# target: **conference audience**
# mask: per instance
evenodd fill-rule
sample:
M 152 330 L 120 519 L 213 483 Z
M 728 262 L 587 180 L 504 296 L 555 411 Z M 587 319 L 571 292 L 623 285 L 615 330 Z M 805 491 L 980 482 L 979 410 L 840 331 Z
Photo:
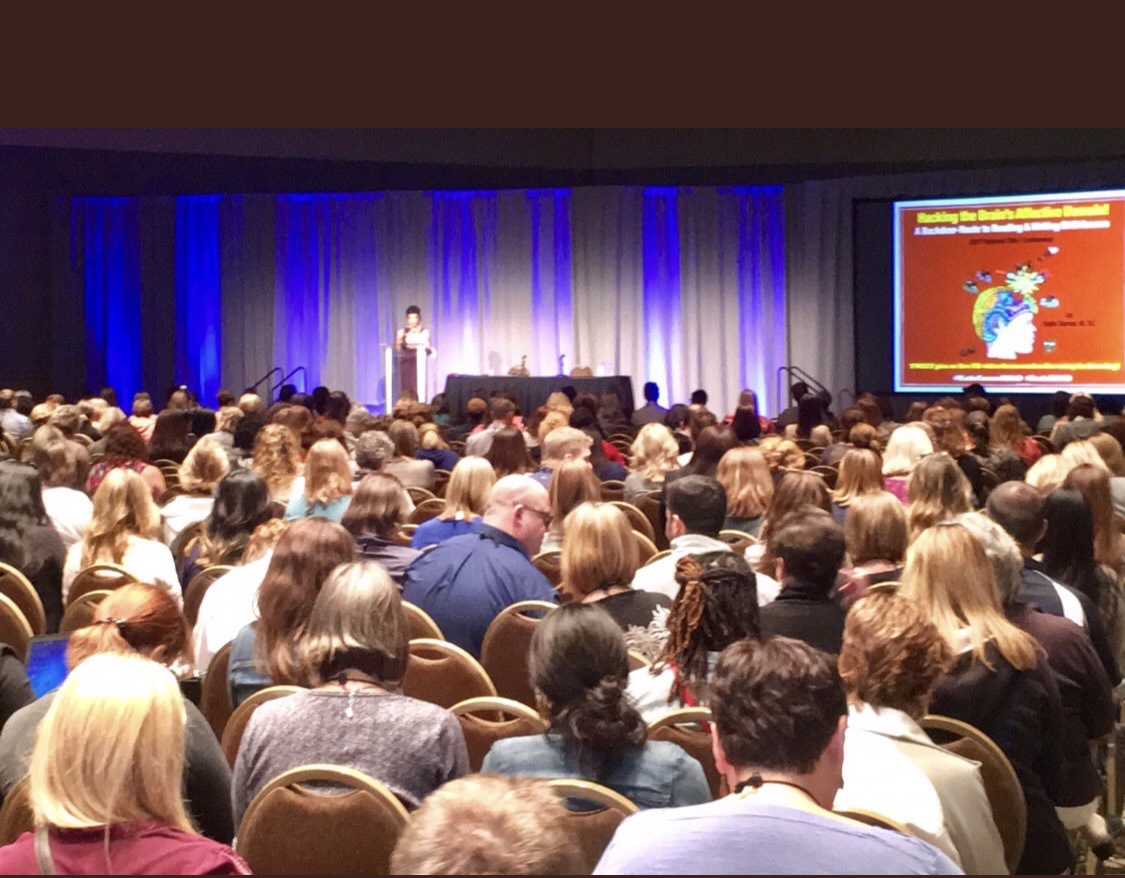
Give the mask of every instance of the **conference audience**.
M 847 702 L 833 659 L 805 644 L 779 636 L 762 641 L 742 640 L 723 651 L 715 671 L 710 700 L 715 762 L 733 793 L 711 803 L 682 808 L 645 810 L 624 819 L 595 869 L 595 874 L 732 874 L 750 870 L 764 874 L 961 874 L 958 868 L 945 854 L 918 838 L 851 822 L 832 813 L 832 802 L 841 784 Z
M 1004 850 L 978 764 L 954 754 L 933 742 L 919 724 L 928 709 L 934 688 L 955 655 L 917 603 L 892 593 L 875 593 L 855 603 L 847 617 L 838 666 L 848 697 L 848 721 L 844 744 L 843 783 L 833 803 L 837 810 L 864 810 L 890 816 L 909 830 L 910 834 L 933 844 L 968 874 L 1008 874 Z
M 61 438 L 49 440 L 35 455 L 32 462 L 39 472 L 42 485 L 42 500 L 48 518 L 66 549 L 83 538 L 93 513 L 93 505 L 88 495 L 78 489 L 80 482 L 78 473 L 77 456 L 72 444 Z
M 952 457 L 946 451 L 927 456 L 917 464 L 910 479 L 907 492 L 910 541 L 914 540 L 926 529 L 942 521 L 948 520 L 972 509 L 972 489 L 968 479 Z
M 403 581 L 403 598 L 418 606 L 431 616 L 449 641 L 478 656 L 486 629 L 496 615 L 511 604 L 528 599 L 557 601 L 555 588 L 531 563 L 531 557 L 537 553 L 551 522 L 548 491 L 531 476 L 509 475 L 497 481 L 491 490 L 488 504 L 478 531 L 446 540 L 421 556 L 407 568 Z
M 513 425 L 517 412 L 517 406 L 510 400 L 501 396 L 496 396 L 488 403 L 488 414 L 489 424 L 471 434 L 466 441 L 465 455 L 485 457 L 489 450 L 497 432 Z
M 663 424 L 669 410 L 658 404 L 660 393 L 659 385 L 650 381 L 645 383 L 643 390 L 645 405 L 635 410 L 632 416 L 632 422 L 635 427 L 640 428 L 652 423 Z
M 178 604 L 182 604 L 181 587 L 173 558 L 167 546 L 154 537 L 160 535 L 161 519 L 148 486 L 136 472 L 123 468 L 110 470 L 93 495 L 93 515 L 85 536 L 67 550 L 61 589 L 62 602 L 65 607 L 71 584 L 80 571 L 94 564 L 110 563 L 122 567 L 140 581 L 156 584 L 171 594 Z
M 475 532 L 481 523 L 490 492 L 497 479 L 496 473 L 486 458 L 466 457 L 461 459 L 453 469 L 445 491 L 445 507 L 437 517 L 418 525 L 411 538 L 411 548 L 418 550 L 440 543 L 449 538 Z M 494 441 L 492 451 L 496 450 L 502 439 L 502 430 Z
M 408 625 L 396 585 L 376 562 L 360 561 L 337 566 L 326 579 L 298 640 L 297 674 L 310 689 L 261 705 L 249 720 L 235 762 L 232 785 L 235 820 L 240 821 L 254 795 L 273 778 L 292 768 L 318 762 L 356 769 L 382 782 L 409 808 L 413 808 L 445 782 L 469 773 L 468 754 L 460 725 L 448 710 L 401 694 L 401 685 L 409 659 Z
M 553 470 L 562 461 L 573 458 L 590 460 L 593 440 L 589 435 L 577 429 L 567 426 L 561 426 L 543 436 L 540 443 L 541 459 L 540 467 L 529 476 L 545 488 L 549 485 Z
M 206 568 L 218 565 L 239 565 L 251 535 L 257 527 L 274 516 L 275 512 L 265 483 L 251 470 L 239 468 L 227 473 L 217 484 L 213 503 L 196 536 L 187 540 L 178 568 L 181 584 L 186 587 L 195 575 Z
M 1063 488 L 1078 490 L 1082 496 L 1092 516 L 1095 557 L 1098 563 L 1109 568 L 1118 576 L 1125 572 L 1125 537 L 1122 533 L 1114 510 L 1108 469 L 1099 456 L 1097 465 L 1080 464 L 1070 471 L 1063 483 Z M 1068 451 L 1078 445 L 1086 445 L 1092 455 L 1094 450 L 1089 443 L 1075 442 L 1068 446 Z
M 416 458 L 420 442 L 417 428 L 409 420 L 395 420 L 388 428 L 388 435 L 394 445 L 395 453 L 383 466 L 382 471 L 396 477 L 405 487 L 417 487 L 432 491 L 435 486 L 435 464 L 430 460 Z
M 583 503 L 601 501 L 601 485 L 589 462 L 581 459 L 567 459 L 554 466 L 548 489 L 550 502 L 551 524 L 541 544 L 540 551 L 557 551 L 563 548 L 564 524 L 569 513 Z
M 536 466 L 530 455 L 523 433 L 514 426 L 505 426 L 494 432 L 490 448 L 483 458 L 492 466 L 497 479 L 512 474 L 528 474 L 536 471 Z
M 405 570 L 420 554 L 418 550 L 403 544 L 398 528 L 405 523 L 412 505 L 402 485 L 396 477 L 387 473 L 380 472 L 367 475 L 359 485 L 341 523 L 354 536 L 361 558 L 379 563 L 397 584 L 401 583 Z
M 63 609 L 62 590 L 63 574 L 67 551 L 49 519 L 43 498 L 43 489 L 39 474 L 33 467 L 9 460 L 0 462 L 0 562 L 8 565 L 23 575 L 31 584 L 43 607 L 47 632 L 57 632 Z
M 131 427 L 121 424 L 112 428 L 106 436 L 106 444 L 103 458 L 88 467 L 88 475 L 85 483 L 87 493 L 92 496 L 109 473 L 116 469 L 126 469 L 140 475 L 149 487 L 154 500 L 158 500 L 165 493 L 167 486 L 164 477 L 159 468 L 149 463 L 149 452 L 139 434 Z M 81 469 L 80 459 L 76 465 Z M 81 454 L 85 454 L 84 448 Z
M 769 576 L 774 575 L 776 558 L 770 554 L 770 540 L 773 530 L 782 519 L 805 506 L 814 506 L 827 512 L 831 511 L 831 496 L 825 481 L 821 476 L 810 471 L 786 471 L 776 484 L 773 496 L 764 516 L 762 525 L 759 530 L 759 543 L 746 549 L 746 557 L 759 573 Z M 776 587 L 769 595 L 770 600 L 776 593 Z
M 192 433 L 192 415 L 185 396 L 182 402 L 183 408 L 174 407 L 172 403 L 157 415 L 152 436 L 149 445 L 149 452 L 152 460 L 157 461 L 167 460 L 177 464 L 182 463 L 188 452 L 195 437 Z
M 914 424 L 907 424 L 896 428 L 890 435 L 883 456 L 882 469 L 885 489 L 894 494 L 904 504 L 908 502 L 907 489 L 910 477 L 920 460 L 935 451 L 930 436 L 921 426 Z
M 451 472 L 460 459 L 458 454 L 450 448 L 443 439 L 439 428 L 434 423 L 424 423 L 419 429 L 419 446 L 415 456 L 419 459 L 431 462 L 436 469 Z
M 735 530 L 757 536 L 766 510 L 769 506 L 774 493 L 774 485 L 766 460 L 758 449 L 746 446 L 733 448 L 725 453 L 720 460 L 715 477 L 726 493 L 727 501 L 727 515 L 723 526 L 723 530 Z
M 259 617 L 239 630 L 232 643 L 228 675 L 231 702 L 236 706 L 254 692 L 271 685 L 296 683 L 299 675 L 294 656 L 295 647 L 305 632 L 315 599 L 329 573 L 338 565 L 355 560 L 356 548 L 352 535 L 340 525 L 325 519 L 314 517 L 293 522 L 279 539 L 258 593 L 257 606 Z
M 164 523 L 164 540 L 170 545 L 187 526 L 205 520 L 213 507 L 215 489 L 219 482 L 229 471 L 229 460 L 221 446 L 210 440 L 200 440 L 189 451 L 179 469 L 179 484 L 178 493 L 160 509 Z
M 302 493 L 292 495 L 286 508 L 285 517 L 291 520 L 308 516 L 325 518 L 338 523 L 342 518 L 352 499 L 354 489 L 348 456 L 343 446 L 334 439 L 322 439 L 313 443 L 308 452 L 305 463 L 305 477 Z
M 857 497 L 849 506 L 849 512 L 843 526 L 846 551 L 852 566 L 842 570 L 834 596 L 846 610 L 856 601 L 866 595 L 872 586 L 884 582 L 896 582 L 900 580 L 909 537 L 906 512 L 897 497 L 885 490 Z
M 844 525 L 851 506 L 858 497 L 870 494 L 885 493 L 880 458 L 877 452 L 867 448 L 863 449 L 854 448 L 845 452 L 840 459 L 836 486 L 831 495 L 831 513 L 836 521 Z
M 712 425 L 703 428 L 698 432 L 690 460 L 681 468 L 667 473 L 664 480 L 665 490 L 675 480 L 690 476 L 702 476 L 715 478 L 719 463 L 724 455 L 739 444 L 736 436 L 731 428 L 725 425 Z M 692 422 L 698 423 L 698 418 Z
M 1010 404 L 998 406 L 989 423 L 990 446 L 996 450 L 1013 452 L 1030 468 L 1042 455 L 1042 449 L 1031 436 L 1016 407 Z
M 660 420 L 644 422 L 630 447 L 629 472 L 624 481 L 623 500 L 634 504 L 641 495 L 663 489 L 665 477 L 679 466 L 677 459 L 679 446 L 671 432 Z
M 252 456 L 250 463 L 251 468 L 267 485 L 272 501 L 287 507 L 290 499 L 303 493 L 302 452 L 299 438 L 290 428 L 276 423 L 262 426 L 253 439 Z M 240 425 L 240 429 L 247 424 L 249 419 L 245 419 Z

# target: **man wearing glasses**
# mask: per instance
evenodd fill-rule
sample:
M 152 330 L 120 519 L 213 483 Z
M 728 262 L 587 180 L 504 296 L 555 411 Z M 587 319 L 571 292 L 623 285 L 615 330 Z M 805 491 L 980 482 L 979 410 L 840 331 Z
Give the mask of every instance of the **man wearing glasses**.
M 420 607 L 432 617 L 449 641 L 479 657 L 484 634 L 492 620 L 507 606 L 522 600 L 558 601 L 554 586 L 531 563 L 552 521 L 548 491 L 534 479 L 525 475 L 509 475 L 497 481 L 492 490 L 479 532 L 448 539 L 417 558 L 404 573 L 402 597 Z

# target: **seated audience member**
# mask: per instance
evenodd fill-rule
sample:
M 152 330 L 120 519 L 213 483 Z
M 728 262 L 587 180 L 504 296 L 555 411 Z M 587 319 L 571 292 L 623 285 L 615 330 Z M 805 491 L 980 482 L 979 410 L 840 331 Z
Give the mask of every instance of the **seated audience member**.
M 466 441 L 466 455 L 485 457 L 488 452 L 495 434 L 503 428 L 512 426 L 517 413 L 517 407 L 512 401 L 498 395 L 490 401 L 488 408 L 489 425 L 472 434 Z
M 585 862 L 577 839 L 569 826 L 565 805 L 545 781 L 531 778 L 473 775 L 448 782 L 431 795 L 413 813 L 396 846 L 391 862 L 391 875 L 559 875 L 588 874 L 593 864 Z
M 671 554 L 638 569 L 632 583 L 634 589 L 661 594 L 674 601 L 680 587 L 676 577 L 677 563 L 682 557 L 720 551 L 731 552 L 731 546 L 717 538 L 727 516 L 727 495 L 718 481 L 704 476 L 689 476 L 667 485 L 666 492 L 667 514 L 665 532 L 670 542 Z
M 563 548 L 564 523 L 570 512 L 582 503 L 601 501 L 601 486 L 589 462 L 579 459 L 570 459 L 561 462 L 553 468 L 552 476 L 548 489 L 552 523 L 544 537 L 539 551 L 555 551 Z
M 418 459 L 430 461 L 436 469 L 451 471 L 456 465 L 460 458 L 444 441 L 437 426 L 432 423 L 424 423 L 419 430 L 419 447 L 415 454 Z
M 192 664 L 187 622 L 171 598 L 161 590 L 150 585 L 130 584 L 117 589 L 96 608 L 92 624 L 71 634 L 67 647 L 66 662 L 68 669 L 77 669 L 92 657 L 110 654 L 138 654 L 167 667 L 176 677 L 189 673 Z M 229 844 L 234 834 L 230 802 L 230 771 L 211 727 L 198 708 L 187 697 L 181 697 L 182 711 L 186 713 L 186 732 L 179 749 L 182 758 L 182 794 L 194 822 L 207 837 Z M 5 796 L 27 772 L 38 727 L 60 694 L 56 689 L 14 714 L 0 733 L 0 790 Z M 102 749 L 99 737 L 89 733 L 95 727 L 93 719 L 84 718 L 81 724 L 86 738 Z M 105 697 L 111 698 L 123 688 L 120 681 L 106 681 Z
M 662 422 L 655 421 L 647 423 L 640 428 L 630 448 L 629 474 L 625 477 L 624 497 L 625 502 L 634 503 L 641 496 L 652 491 L 661 490 L 668 473 L 678 468 L 678 444 L 668 428 Z
M 1039 419 L 1036 426 L 1037 433 L 1047 433 L 1060 421 L 1065 422 L 1069 404 L 1070 396 L 1066 391 L 1060 390 L 1051 395 L 1049 399 L 1050 411 Z
M 591 441 L 589 461 L 600 481 L 624 481 L 628 474 L 620 453 L 613 445 L 603 439 L 592 414 L 586 408 L 578 408 L 571 417 L 570 426 L 588 435 Z
M 840 647 L 844 623 L 844 610 L 831 596 L 845 553 L 844 530 L 826 511 L 813 507 L 803 507 L 782 518 L 771 531 L 769 551 L 776 560 L 776 579 L 782 586 L 775 600 L 762 608 L 760 620 L 763 634 L 780 635 L 803 640 L 828 653 L 837 653 Z
M 665 425 L 672 431 L 673 436 L 677 441 L 681 454 L 690 454 L 693 443 L 690 427 L 693 413 L 688 406 L 677 403 L 670 408 L 664 420 Z
M 617 395 L 612 392 L 601 393 L 598 401 L 597 420 L 600 429 L 603 435 L 608 437 L 617 434 L 630 435 L 634 432 L 630 417 L 625 415 L 621 408 L 621 402 Z
M 339 442 L 333 439 L 323 439 L 314 443 L 309 450 L 305 463 L 305 477 L 302 494 L 293 494 L 286 508 L 285 517 L 291 520 L 309 516 L 326 518 L 339 523 L 350 504 L 354 488 L 347 453 Z
M 1069 400 L 1065 420 L 1054 425 L 1050 438 L 1055 447 L 1061 451 L 1072 441 L 1087 439 L 1102 426 L 1101 417 L 1097 412 L 1093 398 L 1084 393 L 1076 393 Z
M 450 439 L 455 440 L 462 440 L 482 426 L 485 417 L 488 411 L 488 402 L 479 396 L 474 396 L 467 401 L 464 422 L 453 426 L 450 430 Z
M 522 432 L 513 426 L 505 426 L 495 432 L 488 451 L 483 457 L 492 467 L 498 479 L 511 474 L 530 474 L 537 468 L 528 451 L 527 443 Z
M 132 414 L 128 419 L 129 425 L 139 434 L 146 444 L 150 443 L 156 420 L 152 400 L 147 392 L 141 392 L 134 395 L 132 410 Z
M 883 457 L 882 471 L 884 476 L 884 487 L 901 500 L 904 504 L 908 502 L 907 492 L 908 484 L 911 475 L 920 460 L 935 451 L 929 435 L 922 427 L 912 424 L 908 424 L 896 428 L 889 438 Z
M 677 479 L 694 475 L 715 478 L 720 461 L 727 452 L 736 447 L 739 443 L 732 429 L 724 424 L 704 427 L 698 434 L 690 460 L 681 468 L 668 473 L 665 477 L 665 488 Z
M 356 550 L 354 539 L 342 526 L 324 519 L 312 518 L 293 522 L 279 539 L 258 593 L 258 620 L 245 625 L 233 639 L 228 675 L 231 698 L 236 706 L 256 691 L 271 685 L 296 683 L 299 676 L 294 657 L 295 646 L 305 632 L 315 599 L 329 573 L 337 566 L 355 560 Z
M 989 424 L 990 445 L 995 449 L 1014 452 L 1030 468 L 1042 455 L 1042 449 L 1031 437 L 1015 405 L 1006 404 L 998 407 Z
M 841 577 L 834 596 L 846 610 L 857 600 L 866 595 L 872 585 L 882 582 L 892 582 L 900 580 L 908 542 L 908 529 L 906 513 L 901 502 L 891 492 L 881 491 L 859 496 L 849 506 L 849 513 L 844 523 L 845 546 L 853 567 L 841 570 Z
M 314 441 L 313 428 L 316 420 L 312 410 L 303 405 L 293 404 L 292 405 L 271 407 L 268 422 L 289 428 L 298 439 L 302 451 L 307 451 Z
M 61 592 L 66 551 L 47 515 L 39 473 L 31 466 L 10 460 L 0 463 L 0 560 L 23 574 L 32 584 L 43 606 L 48 633 L 57 631 L 63 608 Z
M 554 467 L 564 460 L 573 458 L 585 460 L 590 460 L 593 441 L 591 437 L 580 430 L 567 426 L 552 430 L 541 439 L 541 465 L 530 477 L 546 488 L 549 484 Z
M 39 472 L 43 487 L 42 496 L 48 518 L 63 542 L 64 548 L 68 548 L 84 536 L 93 512 L 92 502 L 87 494 L 78 489 L 77 457 L 70 443 L 61 438 L 47 442 L 34 458 L 34 464 Z
M 403 582 L 403 598 L 420 607 L 432 617 L 449 641 L 478 656 L 485 631 L 495 616 L 506 607 L 521 600 L 558 600 L 554 587 L 531 563 L 530 558 L 537 553 L 551 521 L 548 492 L 530 476 L 510 475 L 496 482 L 491 491 L 488 505 L 478 532 L 446 540 L 421 556 L 407 569 Z
M 1044 454 L 1036 463 L 1027 470 L 1025 481 L 1045 495 L 1061 486 L 1073 465 L 1060 454 Z
M 388 429 L 388 435 L 395 447 L 395 455 L 383 465 L 383 472 L 393 475 L 405 486 L 422 488 L 432 491 L 435 485 L 435 465 L 432 461 L 415 457 L 419 447 L 419 437 L 417 429 L 409 420 L 395 420 Z
M 1082 830 L 1098 857 L 1104 859 L 1113 854 L 1114 846 L 1104 820 L 1097 812 L 1102 783 L 1091 757 L 1090 742 L 1107 734 L 1113 729 L 1116 713 L 1109 680 L 1088 637 L 1080 627 L 1069 621 L 1043 612 L 1018 600 L 1023 557 L 1014 541 L 1000 525 L 979 514 L 964 514 L 957 519 L 980 543 L 992 567 L 1001 604 L 1008 619 L 1036 639 L 1046 652 L 1048 661 L 1059 690 L 1063 716 L 1062 741 L 1065 753 L 1064 785 L 1056 809 L 1066 828 Z
M 1050 531 L 1046 516 L 1046 497 L 1028 484 L 1011 482 L 1000 485 L 990 493 L 987 504 L 987 515 L 1009 533 L 1024 556 L 1018 600 L 1036 607 L 1043 612 L 1066 618 L 1085 629 L 1111 682 L 1114 686 L 1122 679 L 1116 652 L 1111 643 L 1096 603 L 1082 593 L 1067 586 L 1049 576 L 1041 563 L 1034 558 L 1038 544 Z M 1062 547 L 1069 539 L 1065 533 L 1056 542 Z
M 1125 518 L 1125 455 L 1118 440 L 1108 432 L 1100 432 L 1092 435 L 1088 441 L 1096 450 L 1110 472 L 1110 487 L 1114 513 Z
M 136 655 L 106 655 L 92 656 L 75 669 L 61 687 L 42 720 L 30 762 L 30 804 L 37 831 L 23 833 L 14 843 L 0 850 L 0 871 L 9 874 L 251 874 L 247 865 L 226 845 L 199 835 L 184 807 L 180 786 L 184 768 L 185 706 L 175 679 L 156 663 Z
M 232 405 L 219 408 L 215 414 L 215 430 L 201 437 L 200 442 L 204 439 L 217 442 L 226 454 L 232 466 L 241 459 L 242 453 L 235 447 L 234 436 L 238 426 L 244 415 L 241 409 Z
M 923 424 L 929 427 L 932 432 L 934 451 L 947 453 L 962 471 L 970 484 L 972 497 L 977 498 L 981 497 L 983 492 L 983 479 L 980 462 L 970 451 L 972 445 L 964 426 L 964 411 L 950 404 L 948 407 L 938 404 L 927 409 L 923 417 Z
M 756 577 L 744 559 L 730 551 L 683 557 L 677 565 L 677 575 L 682 587 L 665 621 L 666 635 L 652 646 L 659 648 L 653 665 L 631 671 L 627 693 L 648 723 L 672 709 L 707 704 L 709 681 L 720 652 L 738 639 L 759 637 L 759 603 L 756 591 Z
M 12 715 L 36 700 L 22 660 L 11 646 L 0 642 L 0 733 Z
M 771 502 L 774 492 L 774 485 L 766 460 L 758 449 L 751 447 L 735 447 L 724 454 L 719 463 L 715 477 L 726 493 L 728 507 L 723 529 L 739 530 L 757 537 L 766 510 Z
M 126 469 L 140 475 L 148 486 L 154 499 L 161 497 L 166 489 L 166 483 L 163 475 L 159 469 L 149 463 L 149 453 L 138 433 L 130 427 L 122 424 L 112 428 L 106 437 L 106 447 L 103 458 L 90 466 L 86 484 L 86 492 L 92 496 L 110 471 L 117 469 Z
M 778 436 L 767 436 L 760 440 L 758 447 L 768 462 L 775 482 L 781 479 L 786 472 L 794 470 L 803 470 L 805 465 L 805 455 L 801 448 L 792 440 Z
M 271 518 L 256 528 L 247 543 L 239 562 L 239 566 L 216 579 L 203 597 L 193 629 L 193 645 L 197 669 L 200 674 L 206 673 L 216 652 L 234 639 L 241 629 L 258 619 L 257 597 L 259 589 L 271 562 L 275 545 L 290 524 L 282 518 Z
M 1118 576 L 1125 572 L 1125 536 L 1121 532 L 1114 510 L 1108 469 L 1098 456 L 1097 465 L 1083 464 L 1076 466 L 1068 473 L 1062 487 L 1080 492 L 1092 516 L 1095 561 L 1111 570 Z M 1085 445 L 1089 454 L 1094 455 L 1094 450 L 1088 442 L 1075 442 L 1067 447 L 1067 451 L 1079 445 Z
M 26 412 L 19 412 L 15 406 L 16 400 L 16 394 L 10 389 L 0 390 L 0 430 L 8 434 L 17 442 L 30 435 L 33 431 L 32 421 L 26 416 L 30 411 L 29 407 Z
M 361 557 L 379 563 L 397 584 L 401 583 L 404 571 L 420 554 L 418 550 L 402 544 L 398 529 L 407 519 L 410 501 L 398 479 L 386 473 L 372 473 L 361 482 L 341 523 L 354 537 Z
M 529 657 L 531 681 L 550 727 L 546 734 L 497 740 L 484 759 L 481 772 L 546 777 L 567 777 L 589 780 L 611 788 L 643 808 L 689 805 L 710 801 L 711 795 L 701 764 L 677 745 L 647 740 L 646 723 L 624 694 L 629 670 L 627 650 L 622 632 L 612 617 L 595 605 L 569 604 L 549 613 L 534 630 Z
M 445 507 L 440 515 L 419 525 L 411 537 L 411 548 L 420 550 L 455 536 L 476 532 L 487 504 L 489 494 L 497 479 L 496 474 L 486 458 L 467 457 L 460 460 L 452 471 L 445 493 Z M 499 433 L 493 445 L 493 452 L 501 440 Z
M 1018 869 L 1019 873 L 1060 873 L 1070 864 L 1071 856 L 1066 834 L 1054 808 L 1063 802 L 1062 716 L 1057 685 L 1035 639 L 1004 618 L 995 584 L 993 571 L 979 542 L 959 523 L 944 523 L 924 531 L 909 548 L 900 594 L 917 602 L 954 653 L 954 664 L 937 684 L 929 711 L 951 717 L 973 725 L 994 741 L 1013 765 L 1027 801 L 1027 835 Z
M 892 593 L 875 593 L 857 602 L 848 614 L 838 666 L 848 694 L 849 708 L 843 763 L 843 784 L 833 804 L 839 810 L 865 810 L 891 817 L 906 826 L 910 833 L 936 846 L 968 874 L 1007 874 L 1003 843 L 995 823 L 978 764 L 950 752 L 935 744 L 918 724 L 928 708 L 933 689 L 953 658 L 952 650 L 914 602 Z
M 358 770 L 387 785 L 407 807 L 414 808 L 440 785 L 468 773 L 468 757 L 464 737 L 457 720 L 445 709 L 401 694 L 401 684 L 409 658 L 409 628 L 396 586 L 376 562 L 362 561 L 341 565 L 328 576 L 316 600 L 299 644 L 299 673 L 311 689 L 261 705 L 251 718 L 238 751 L 232 783 L 235 819 L 240 822 L 251 799 L 270 780 L 289 769 L 313 763 L 340 765 Z
M 229 461 L 221 446 L 210 440 L 200 440 L 191 449 L 180 466 L 179 475 L 179 485 L 182 492 L 161 508 L 164 525 L 164 539 L 169 545 L 188 525 L 205 520 L 212 510 L 216 486 L 229 470 Z
M 253 471 L 239 468 L 228 472 L 217 485 L 214 502 L 198 534 L 188 541 L 178 570 L 182 584 L 185 588 L 194 576 L 206 568 L 218 565 L 236 565 L 240 563 L 249 539 L 257 527 L 275 515 L 266 485 Z
M 265 403 L 259 395 L 253 392 L 246 392 L 241 395 L 238 400 L 238 407 L 243 411 L 246 416 L 261 414 L 265 408 Z
M 852 441 L 850 435 L 853 428 L 863 422 L 863 410 L 853 406 L 846 409 L 840 414 L 838 438 L 822 450 L 820 461 L 822 465 L 835 466 L 840 462 L 846 453 L 856 447 Z M 874 427 L 871 434 L 874 435 Z
M 710 701 L 715 762 L 733 792 L 720 800 L 687 808 L 650 810 L 631 815 L 620 825 L 595 870 L 595 874 L 731 874 L 749 871 L 765 874 L 960 874 L 960 869 L 941 852 L 920 839 L 852 822 L 830 811 L 841 782 L 847 702 L 833 659 L 801 642 L 777 636 L 764 641 L 742 640 L 723 651 L 715 670 Z
M 385 465 L 395 454 L 394 444 L 385 432 L 375 429 L 370 429 L 363 433 L 355 441 L 354 456 L 357 469 L 353 479 L 358 482 L 371 473 L 383 472 Z
M 671 601 L 663 595 L 632 589 L 631 583 L 638 567 L 639 551 L 629 521 L 621 510 L 607 503 L 594 502 L 580 504 L 567 517 L 566 528 L 567 537 L 562 550 L 560 591 L 567 599 L 583 603 L 596 603 L 607 611 L 625 633 L 627 642 L 650 658 L 655 658 L 646 647 L 652 640 L 657 610 L 671 606 Z
M 746 550 L 746 557 L 759 574 L 764 574 L 759 582 L 759 595 L 763 603 L 774 598 L 779 588 L 769 577 L 773 576 L 776 558 L 769 553 L 770 539 L 773 530 L 779 522 L 792 512 L 804 506 L 814 506 L 827 512 L 831 511 L 831 496 L 825 480 L 816 473 L 801 471 L 787 471 L 779 478 L 759 531 L 759 542 Z
M 660 406 L 658 402 L 660 392 L 659 387 L 655 382 L 650 381 L 645 383 L 643 390 L 645 405 L 635 410 L 632 416 L 632 424 L 639 429 L 651 423 L 663 424 L 668 410 Z
M 911 541 L 917 538 L 921 532 L 939 522 L 951 519 L 972 509 L 972 489 L 962 470 L 948 453 L 941 452 L 925 457 L 915 468 L 909 483 L 907 497 L 909 502 L 908 513 Z
M 192 431 L 192 415 L 190 410 L 173 408 L 169 406 L 157 415 L 149 450 L 151 460 L 168 460 L 178 464 L 182 462 L 190 449 L 193 440 Z
M 160 534 L 160 514 L 143 479 L 134 472 L 126 469 L 114 469 L 109 472 L 93 496 L 93 515 L 85 536 L 67 551 L 62 580 L 62 602 L 65 607 L 71 583 L 80 571 L 94 564 L 110 563 L 122 566 L 140 581 L 156 584 L 169 592 L 178 603 L 182 603 L 181 587 L 173 558 L 168 547 L 154 537 Z
M 253 441 L 251 468 L 267 485 L 272 501 L 281 504 L 288 504 L 293 497 L 299 495 L 303 490 L 301 447 L 298 436 L 291 429 L 280 424 L 267 424 L 257 431 Z M 244 419 L 239 431 L 246 424 L 248 419 Z
M 877 493 L 885 493 L 879 455 L 870 449 L 853 449 L 841 455 L 836 487 L 832 492 L 831 514 L 841 525 L 845 524 L 850 505 L 860 496 Z

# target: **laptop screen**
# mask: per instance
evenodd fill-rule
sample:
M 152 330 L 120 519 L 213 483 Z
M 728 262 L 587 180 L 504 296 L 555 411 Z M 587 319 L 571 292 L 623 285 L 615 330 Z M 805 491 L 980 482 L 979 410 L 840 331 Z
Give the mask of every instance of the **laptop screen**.
M 58 687 L 67 678 L 66 651 L 69 634 L 55 634 L 34 637 L 30 642 L 26 666 L 26 671 L 33 691 L 37 698 Z

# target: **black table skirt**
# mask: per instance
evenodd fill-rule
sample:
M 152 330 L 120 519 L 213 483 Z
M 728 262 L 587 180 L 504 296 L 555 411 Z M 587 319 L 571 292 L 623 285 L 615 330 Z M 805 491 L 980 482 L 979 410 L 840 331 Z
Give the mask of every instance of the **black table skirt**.
M 467 401 L 475 394 L 483 395 L 486 399 L 498 391 L 510 391 L 517 397 L 522 415 L 527 417 L 546 401 L 549 394 L 566 386 L 573 386 L 578 393 L 591 393 L 598 395 L 607 392 L 615 393 L 620 401 L 622 410 L 628 418 L 634 410 L 634 400 L 631 376 L 617 376 L 575 378 L 564 376 L 530 377 L 468 375 L 452 375 L 447 378 L 445 391 L 450 413 L 455 422 L 464 420 Z

